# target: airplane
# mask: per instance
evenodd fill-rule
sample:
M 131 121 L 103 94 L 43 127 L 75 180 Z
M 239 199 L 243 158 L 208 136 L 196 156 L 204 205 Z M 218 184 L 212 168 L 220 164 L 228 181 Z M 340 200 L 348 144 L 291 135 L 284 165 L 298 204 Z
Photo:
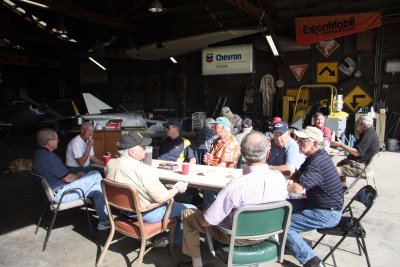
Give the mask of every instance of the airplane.
M 21 88 L 20 91 L 19 96 L 11 100 L 9 104 L 3 105 L 0 110 L 0 132 L 9 134 L 12 132 L 22 132 L 49 125 L 53 126 L 62 120 L 70 119 L 72 116 L 64 116 L 54 109 L 47 103 L 40 103 L 34 100 L 27 95 L 26 88 Z
M 167 122 L 166 121 L 156 120 L 147 119 L 143 112 L 139 111 L 115 112 L 109 112 L 114 109 L 96 97 L 89 93 L 82 93 L 89 114 L 80 114 L 78 118 L 80 117 L 85 120 L 90 121 L 94 124 L 96 129 L 104 128 L 109 121 L 117 121 L 121 123 L 121 127 L 125 129 L 138 130 L 147 130 L 150 125 L 156 124 L 161 125 Z

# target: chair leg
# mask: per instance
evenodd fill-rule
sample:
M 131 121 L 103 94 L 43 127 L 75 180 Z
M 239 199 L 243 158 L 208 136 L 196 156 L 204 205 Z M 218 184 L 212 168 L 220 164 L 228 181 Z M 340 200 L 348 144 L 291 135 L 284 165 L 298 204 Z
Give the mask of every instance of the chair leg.
M 323 262 L 325 262 L 329 257 L 330 256 L 331 256 L 336 249 L 345 239 L 347 237 L 347 233 L 346 235 L 342 237 L 339 241 L 330 251 L 324 258 L 322 261 Z
M 364 237 L 362 235 L 361 238 L 363 251 L 365 255 L 368 267 L 372 267 L 371 266 L 368 253 L 367 250 L 367 249 Z
M 138 259 L 138 265 L 136 266 L 141 267 L 143 261 L 144 253 L 145 255 L 146 244 L 147 240 L 144 238 L 142 238 L 141 241 L 141 246 Z
M 109 236 L 105 244 L 98 260 L 96 263 L 96 267 L 100 266 L 101 263 L 104 258 L 105 255 L 110 245 L 113 238 L 115 232 L 115 228 L 113 227 L 111 227 Z
M 93 237 L 94 235 L 91 222 L 89 213 L 86 200 L 84 200 L 84 204 L 85 208 L 88 221 L 90 232 Z
M 46 234 L 46 235 L 42 251 L 44 252 L 46 248 L 48 240 L 50 235 L 56 219 L 58 212 L 58 208 L 54 213 L 52 220 L 52 221 Z
M 174 225 L 170 228 L 169 237 L 169 252 L 172 257 L 174 250 L 174 241 L 175 237 L 176 225 Z
M 345 194 L 349 193 L 350 189 L 360 180 L 361 176 L 359 175 L 351 184 L 346 190 L 344 193 Z
M 43 208 L 38 222 L 37 225 L 36 229 L 34 233 L 36 235 L 40 226 L 43 216 L 45 211 L 48 206 L 48 204 L 46 203 Z
M 326 235 L 324 235 L 326 234 L 322 235 L 318 241 L 316 242 L 312 248 L 314 249 L 322 240 Z

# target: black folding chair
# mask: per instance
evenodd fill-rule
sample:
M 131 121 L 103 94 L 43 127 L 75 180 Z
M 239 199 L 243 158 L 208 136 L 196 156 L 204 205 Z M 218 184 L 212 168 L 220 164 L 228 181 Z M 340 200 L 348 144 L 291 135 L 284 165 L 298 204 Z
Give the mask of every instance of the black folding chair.
M 349 237 L 356 238 L 356 239 L 360 257 L 364 251 L 368 267 L 371 267 L 366 245 L 365 240 L 366 234 L 365 230 L 361 224 L 361 221 L 366 215 L 373 205 L 377 196 L 377 192 L 371 185 L 367 185 L 360 189 L 347 205 L 344 210 L 341 220 L 337 226 L 332 228 L 320 229 L 316 230 L 323 235 L 316 243 L 313 247 L 314 249 L 326 235 L 330 235 L 341 236 L 341 239 L 337 243 L 326 256 L 322 261 L 325 262 L 329 256 L 331 256 L 333 253 L 346 238 Z M 360 205 L 356 205 L 357 202 L 361 203 L 365 208 L 363 211 L 357 212 Z M 360 214 L 357 218 L 356 212 Z

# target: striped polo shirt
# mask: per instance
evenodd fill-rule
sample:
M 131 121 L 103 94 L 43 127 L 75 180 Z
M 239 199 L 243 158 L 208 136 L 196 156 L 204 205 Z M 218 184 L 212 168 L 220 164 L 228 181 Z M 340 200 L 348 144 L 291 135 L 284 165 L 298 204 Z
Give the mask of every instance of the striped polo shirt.
M 343 207 L 343 191 L 338 172 L 332 160 L 324 149 L 320 149 L 311 156 L 307 158 L 298 171 L 301 173 L 299 180 L 299 184 L 303 186 L 306 190 L 307 196 L 307 207 L 328 209 L 333 208 L 335 209 Z

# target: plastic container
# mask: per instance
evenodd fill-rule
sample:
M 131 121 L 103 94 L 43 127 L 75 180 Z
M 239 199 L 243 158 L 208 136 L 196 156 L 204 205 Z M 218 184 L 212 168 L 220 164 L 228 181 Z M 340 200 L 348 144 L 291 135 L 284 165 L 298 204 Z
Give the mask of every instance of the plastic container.
M 388 139 L 387 141 L 387 145 L 386 149 L 389 151 L 394 151 L 399 149 L 399 147 L 398 140 L 396 139 Z

